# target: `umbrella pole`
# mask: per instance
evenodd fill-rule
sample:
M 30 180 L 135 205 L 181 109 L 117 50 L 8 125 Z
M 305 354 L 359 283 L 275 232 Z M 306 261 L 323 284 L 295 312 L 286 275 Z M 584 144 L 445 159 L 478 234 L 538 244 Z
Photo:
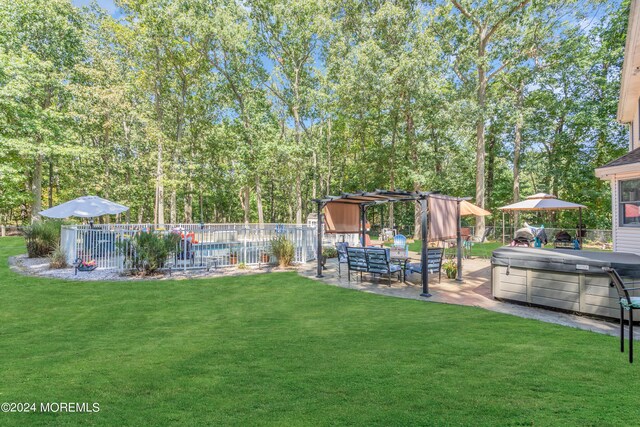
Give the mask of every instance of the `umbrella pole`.
M 503 210 L 502 215 L 502 245 L 506 244 L 505 243 L 505 213 Z

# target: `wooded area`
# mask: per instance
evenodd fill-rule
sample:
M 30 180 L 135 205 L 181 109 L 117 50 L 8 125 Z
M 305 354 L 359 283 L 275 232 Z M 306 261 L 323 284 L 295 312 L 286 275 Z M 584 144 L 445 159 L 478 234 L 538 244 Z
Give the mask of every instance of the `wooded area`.
M 629 1 L 513 0 L 358 1 L 354 0 L 120 0 L 121 14 L 116 19 L 97 6 L 76 9 L 69 0 L 16 0 L 0 2 L 0 223 L 25 224 L 42 208 L 90 193 L 130 206 L 129 222 L 304 222 L 315 197 L 349 191 L 376 189 L 437 190 L 456 196 L 474 196 L 476 204 L 491 209 L 541 191 L 588 206 L 584 219 L 589 228 L 611 228 L 610 188 L 594 176 L 593 169 L 624 153 L 628 144 L 627 130 L 615 121 Z M 392 224 L 412 225 L 414 208 L 389 205 L 383 216 Z

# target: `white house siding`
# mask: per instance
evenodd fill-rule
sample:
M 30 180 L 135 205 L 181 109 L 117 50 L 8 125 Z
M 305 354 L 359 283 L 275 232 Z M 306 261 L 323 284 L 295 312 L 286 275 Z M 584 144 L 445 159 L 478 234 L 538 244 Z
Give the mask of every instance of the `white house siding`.
M 640 254 L 640 227 L 628 227 L 620 226 L 619 203 L 619 184 L 620 180 L 616 178 L 612 179 L 612 209 L 613 235 L 614 251 L 619 252 L 626 252 Z M 640 174 L 635 177 L 625 176 L 624 179 L 639 178 Z

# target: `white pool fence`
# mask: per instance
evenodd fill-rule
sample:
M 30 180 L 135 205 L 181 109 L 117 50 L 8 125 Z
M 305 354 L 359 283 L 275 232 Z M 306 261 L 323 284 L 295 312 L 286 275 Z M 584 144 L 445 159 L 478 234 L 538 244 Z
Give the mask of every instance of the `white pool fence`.
M 129 269 L 135 262 L 137 255 L 132 239 L 135 235 L 144 232 L 150 232 L 166 234 L 175 232 L 181 236 L 175 249 L 166 260 L 164 267 L 173 269 L 216 268 L 243 264 L 248 266 L 265 265 L 276 261 L 270 251 L 271 242 L 275 237 L 284 236 L 295 245 L 294 263 L 303 263 L 316 259 L 317 243 L 317 231 L 315 227 L 291 224 L 166 224 L 162 226 L 156 226 L 152 224 L 102 224 L 90 226 L 86 225 L 62 226 L 61 243 L 70 265 L 79 259 L 86 262 L 95 261 L 97 268 L 123 270 Z

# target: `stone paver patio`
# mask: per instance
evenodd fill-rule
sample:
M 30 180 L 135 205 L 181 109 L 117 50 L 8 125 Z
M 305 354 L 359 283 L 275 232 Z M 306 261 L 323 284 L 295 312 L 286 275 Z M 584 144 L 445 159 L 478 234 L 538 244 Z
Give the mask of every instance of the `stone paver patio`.
M 438 283 L 438 274 L 430 275 L 429 290 L 432 296 L 428 298 L 421 297 L 420 275 L 414 274 L 408 277 L 405 283 L 392 279 L 390 287 L 386 277 L 378 278 L 365 274 L 361 282 L 359 274 L 353 273 L 350 283 L 347 279 L 346 264 L 342 264 L 342 275 L 339 277 L 337 259 L 328 260 L 322 278 L 316 278 L 316 263 L 309 263 L 299 270 L 300 274 L 315 280 L 319 280 L 330 285 L 389 296 L 434 302 L 480 307 L 488 310 L 561 325 L 615 336 L 619 335 L 619 323 L 594 318 L 504 302 L 493 299 L 491 292 L 491 278 L 490 261 L 486 259 L 475 258 L 464 260 L 463 267 L 463 283 L 459 283 L 454 280 L 447 279 L 443 272 L 442 282 Z M 635 340 L 640 340 L 640 328 L 636 328 L 634 335 Z

